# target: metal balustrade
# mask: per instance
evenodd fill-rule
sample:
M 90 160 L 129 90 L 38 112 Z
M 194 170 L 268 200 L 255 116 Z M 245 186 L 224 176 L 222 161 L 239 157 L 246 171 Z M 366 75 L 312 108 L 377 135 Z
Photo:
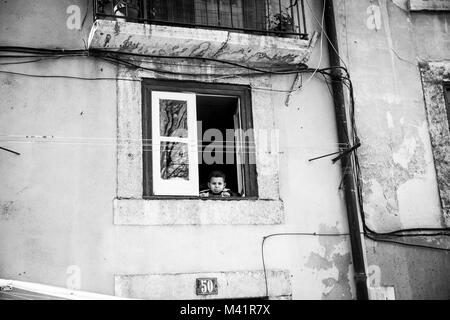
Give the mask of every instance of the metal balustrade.
M 233 31 L 285 37 L 292 37 L 304 39 L 308 38 L 306 27 L 304 1 L 300 0 L 94 0 L 94 19 L 114 19 L 120 21 L 124 21 L 162 25 L 226 30 Z

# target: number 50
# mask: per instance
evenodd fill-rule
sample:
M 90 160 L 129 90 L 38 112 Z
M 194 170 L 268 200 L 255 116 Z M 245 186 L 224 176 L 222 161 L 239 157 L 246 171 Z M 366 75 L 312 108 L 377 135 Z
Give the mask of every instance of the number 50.
M 196 294 L 199 295 L 205 295 L 218 294 L 218 289 L 217 278 L 197 278 L 196 281 Z
M 200 288 L 202 293 L 208 293 L 213 292 L 214 288 L 214 286 L 211 280 L 206 279 L 202 279 L 200 284 Z

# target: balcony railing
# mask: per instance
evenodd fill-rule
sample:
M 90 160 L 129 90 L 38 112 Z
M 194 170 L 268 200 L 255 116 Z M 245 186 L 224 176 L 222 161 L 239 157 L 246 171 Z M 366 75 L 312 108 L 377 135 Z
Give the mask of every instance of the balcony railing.
M 202 28 L 218 29 L 267 35 L 293 37 L 304 39 L 308 38 L 306 27 L 304 4 L 304 0 L 94 0 L 94 19 L 115 19 L 119 21 L 126 21 L 162 25 Z

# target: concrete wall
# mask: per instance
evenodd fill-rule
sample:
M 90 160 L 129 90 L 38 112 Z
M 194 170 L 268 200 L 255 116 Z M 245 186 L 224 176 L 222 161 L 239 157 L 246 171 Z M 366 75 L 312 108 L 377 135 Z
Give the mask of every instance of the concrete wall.
M 286 90 L 290 89 L 295 76 L 269 76 L 257 80 L 243 79 L 248 82 L 255 81 L 263 86 L 260 90 L 273 112 L 273 127 L 280 129 L 279 180 L 279 196 L 284 205 L 284 223 L 280 225 L 228 225 L 122 226 L 113 224 L 113 202 L 117 195 L 117 86 L 115 80 L 90 80 L 32 77 L 15 74 L 0 73 L 1 108 L 0 125 L 0 145 L 20 152 L 20 156 L 5 152 L 0 152 L 0 277 L 74 288 L 108 294 L 115 294 L 115 278 L 139 275 L 162 279 L 162 274 L 242 273 L 255 272 L 254 282 L 245 276 L 239 286 L 249 294 L 264 294 L 261 275 L 261 243 L 263 236 L 280 232 L 331 233 L 347 233 L 347 224 L 342 192 L 339 188 L 341 180 L 340 168 L 327 158 L 312 162 L 308 159 L 338 150 L 332 99 L 325 83 L 318 77 L 303 76 L 304 88 L 292 94 L 286 107 Z M 295 299 L 350 299 L 354 298 L 353 273 L 348 237 L 320 237 L 304 235 L 272 237 L 265 242 L 265 263 L 269 270 L 284 270 L 290 277 L 290 291 L 282 290 Z M 0 20 L 1 45 L 55 48 L 83 48 L 92 23 L 91 7 L 86 7 L 86 1 L 1 1 Z M 17 65 L 2 65 L 0 69 L 12 72 L 39 75 L 55 75 L 91 78 L 113 78 L 119 73 L 114 66 L 89 57 L 74 57 Z M 319 41 L 309 62 L 309 66 L 328 65 L 326 41 Z M 308 11 L 310 32 L 321 30 Z M 319 2 L 313 2 L 314 13 L 320 22 L 322 10 Z M 87 15 L 81 30 L 67 28 L 83 21 L 87 9 Z M 79 19 L 76 8 L 66 9 L 75 4 L 81 9 Z M 429 197 L 431 205 L 435 202 L 436 194 Z M 417 144 L 424 139 L 417 133 Z M 177 298 L 168 294 L 162 298 Z
M 450 60 L 450 38 L 447 26 L 450 14 L 440 12 L 408 12 L 405 1 L 396 0 L 359 1 L 340 0 L 334 1 L 341 54 L 349 69 L 355 88 L 356 110 L 356 121 L 362 144 L 359 153 L 362 170 L 364 207 L 366 220 L 369 227 L 379 232 L 384 232 L 408 228 L 439 228 L 448 227 L 445 217 L 445 211 L 441 204 L 430 137 L 419 66 L 420 61 Z M 450 257 L 448 252 L 378 243 L 367 241 L 368 264 L 372 265 L 371 274 L 372 285 L 394 286 L 397 299 L 448 299 L 450 295 Z M 446 239 L 423 240 L 419 239 L 417 243 L 448 246 Z

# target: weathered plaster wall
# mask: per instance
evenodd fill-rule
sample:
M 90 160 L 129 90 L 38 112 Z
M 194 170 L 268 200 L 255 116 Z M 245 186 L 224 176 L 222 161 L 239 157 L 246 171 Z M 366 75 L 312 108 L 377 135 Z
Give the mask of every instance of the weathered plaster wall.
M 199 220 L 197 226 L 189 226 L 198 214 L 193 212 L 191 219 L 185 219 L 182 213 L 177 219 L 149 219 L 144 210 L 129 210 L 131 226 L 117 226 L 117 230 L 125 237 L 132 239 L 129 243 L 117 245 L 122 258 L 118 263 L 118 274 L 124 277 L 146 274 L 157 279 L 166 277 L 170 283 L 174 273 L 195 272 L 199 275 L 211 271 L 232 272 L 236 270 L 256 270 L 260 267 L 260 246 L 263 235 L 282 232 L 346 233 L 345 211 L 342 201 L 342 194 L 339 190 L 340 178 L 340 167 L 332 165 L 329 159 L 310 163 L 308 159 L 337 150 L 337 146 L 331 96 L 321 80 L 305 78 L 305 88 L 293 94 L 287 108 L 285 91 L 291 87 L 294 77 L 273 76 L 269 77 L 264 76 L 250 79 L 244 78 L 220 77 L 215 82 L 246 84 L 253 86 L 252 96 L 254 111 L 255 128 L 279 130 L 280 145 L 274 147 L 280 151 L 275 169 L 279 171 L 277 180 L 264 182 L 267 172 L 258 167 L 260 187 L 273 186 L 265 190 L 260 189 L 263 198 L 274 199 L 281 198 L 284 205 L 283 224 L 275 226 L 254 225 L 250 226 L 229 224 L 262 224 L 263 215 L 256 220 L 250 216 L 244 220 L 216 219 L 214 213 L 209 219 Z M 301 236 L 284 236 L 272 238 L 266 242 L 265 250 L 266 264 L 268 269 L 288 269 L 292 275 L 292 298 L 297 299 L 350 299 L 354 296 L 349 245 L 346 236 L 329 239 L 305 235 Z M 118 187 L 139 206 L 145 206 L 142 200 L 136 199 L 140 190 L 126 175 Z M 327 64 L 326 52 L 317 47 L 310 65 Z M 155 76 L 162 78 L 209 81 L 218 77 L 198 76 Z M 117 172 L 120 177 L 126 171 L 132 176 L 139 174 L 133 167 L 134 158 L 125 163 L 124 171 Z M 174 66 L 171 71 L 194 73 L 199 66 L 194 65 L 190 67 Z M 158 208 L 154 214 L 167 212 L 167 202 L 155 201 Z M 125 89 L 130 95 L 130 101 L 138 101 L 139 89 Z M 178 252 L 191 255 L 181 265 L 175 263 L 179 258 Z M 131 295 L 143 295 L 142 290 L 137 287 L 126 292 Z M 201 71 L 217 71 L 210 66 L 202 65 Z M 258 214 L 265 215 L 257 207 L 246 204 Z M 141 77 L 155 77 L 154 74 L 142 72 Z M 133 114 L 134 102 L 125 112 Z M 146 244 L 134 248 L 135 241 Z M 173 255 L 162 254 L 168 248 Z M 146 230 L 152 230 L 151 239 Z M 264 162 L 258 154 L 259 164 Z M 274 171 L 271 163 L 269 175 Z M 149 225 L 168 224 L 164 226 L 147 226 Z M 147 227 L 132 226 L 142 224 Z M 166 238 L 170 230 L 170 239 Z M 116 224 L 124 224 L 118 220 Z
M 1 44 L 14 46 L 19 44 L 22 46 L 50 48 L 58 48 L 75 49 L 84 48 L 87 43 L 89 32 L 92 25 L 93 16 L 91 6 L 92 0 L 59 0 L 56 2 L 52 0 L 42 0 L 38 1 L 22 0 L 0 0 L 1 9 L 0 13 L 2 18 L 0 22 L 1 38 Z
M 399 248 L 397 244 L 387 244 L 371 241 L 367 241 L 367 250 L 369 270 L 368 275 L 369 279 L 368 282 L 370 286 L 375 287 L 385 286 L 394 287 L 395 294 L 395 298 L 401 300 L 408 300 L 415 299 L 422 300 L 426 299 L 443 300 L 448 300 L 450 295 L 448 270 L 450 269 L 450 260 L 449 255 L 440 251 L 424 249 L 419 249 L 411 247 L 403 247 Z M 431 245 L 444 245 L 445 239 L 440 244 L 437 240 L 427 244 Z
M 278 194 L 284 205 L 284 223 L 276 225 L 239 225 L 122 226 L 113 224 L 113 202 L 118 194 L 117 169 L 117 150 L 121 148 L 117 140 L 117 83 L 110 80 L 81 80 L 62 78 L 34 78 L 0 73 L 0 88 L 2 96 L 0 124 L 3 145 L 20 152 L 21 156 L 0 152 L 0 201 L 2 208 L 0 228 L 0 277 L 64 286 L 78 287 L 84 290 L 114 295 L 115 279 L 135 275 L 227 273 L 252 271 L 261 278 L 261 243 L 263 236 L 278 232 L 333 233 L 347 233 L 347 226 L 343 195 L 339 188 L 341 177 L 339 167 L 326 158 L 310 163 L 308 159 L 338 150 L 332 100 L 326 85 L 321 79 L 303 76 L 304 88 L 292 94 L 286 107 L 286 91 L 291 88 L 295 76 L 276 76 L 239 80 L 252 83 L 254 92 L 272 106 L 272 112 L 255 120 L 272 124 L 279 132 L 278 182 L 275 189 L 268 187 L 264 192 L 271 195 Z M 354 297 L 353 273 L 347 236 L 323 237 L 302 235 L 272 237 L 265 242 L 265 260 L 269 270 L 287 270 L 291 277 L 289 294 L 295 299 L 350 299 Z M 78 48 L 85 46 L 82 39 L 89 31 L 91 15 L 89 11 L 82 31 L 67 29 L 67 5 L 78 4 L 84 19 L 85 1 L 47 1 L 36 4 L 32 1 L 16 1 L 3 1 L 0 16 L 1 44 L 39 47 Z M 31 74 L 114 77 L 118 71 L 110 65 L 88 58 L 63 58 L 33 64 L 4 66 L 0 69 Z M 326 43 L 322 41 L 313 49 L 310 66 L 327 65 Z M 309 31 L 320 29 L 307 11 Z M 320 18 L 321 8 L 319 2 L 313 2 L 314 14 Z M 199 67 L 208 72 L 214 70 L 203 65 L 191 66 L 193 75 Z M 253 282 L 239 284 L 251 292 Z M 47 138 L 26 138 L 28 134 Z
M 335 2 L 339 42 L 342 57 L 348 66 L 355 89 L 356 109 L 356 122 L 362 145 L 358 152 L 362 170 L 364 207 L 366 220 L 369 227 L 378 232 L 384 232 L 408 228 L 438 228 L 446 226 L 440 200 L 430 136 L 419 67 L 420 60 L 449 59 L 448 13 L 408 13 L 405 1 L 375 0 L 358 1 L 340 0 Z M 448 270 L 448 253 L 394 245 L 388 245 L 367 241 L 368 264 L 380 267 L 381 285 L 394 285 L 397 298 L 448 298 L 450 293 Z
M 63 286 L 75 278 L 79 269 L 82 273 L 81 284 L 84 290 L 107 293 L 113 288 L 108 272 L 112 258 L 111 218 L 112 202 L 111 196 L 115 190 L 115 128 L 115 95 L 105 95 L 105 91 L 115 91 L 115 80 L 96 81 L 56 78 L 37 78 L 0 73 L 0 91 L 2 95 L 0 122 L 0 145 L 20 153 L 20 156 L 2 151 L 0 155 L 0 270 L 0 277 Z M 111 66 L 94 60 L 74 58 L 63 58 L 33 64 L 1 68 L 21 73 L 41 75 L 57 75 L 91 77 L 115 77 L 115 70 Z

